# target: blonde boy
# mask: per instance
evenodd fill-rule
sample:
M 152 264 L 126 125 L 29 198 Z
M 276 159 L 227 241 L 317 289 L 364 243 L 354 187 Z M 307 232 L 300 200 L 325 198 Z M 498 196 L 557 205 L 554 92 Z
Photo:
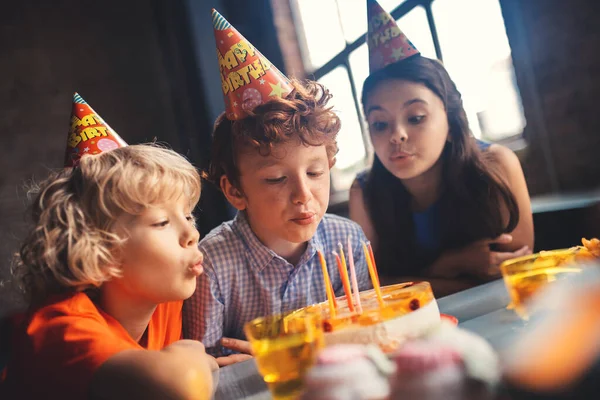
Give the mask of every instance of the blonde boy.
M 31 307 L 23 322 L 15 331 L 4 387 L 10 398 L 115 399 L 209 398 L 212 386 L 211 366 L 216 365 L 206 354 L 200 342 L 181 339 L 181 303 L 195 291 L 197 277 L 203 272 L 203 257 L 197 247 L 199 236 L 191 213 L 200 196 L 200 178 L 194 167 L 178 153 L 153 145 L 132 145 L 81 158 L 76 168 L 66 168 L 52 175 L 38 187 L 32 209 L 34 227 L 20 249 L 16 270 L 31 301 Z

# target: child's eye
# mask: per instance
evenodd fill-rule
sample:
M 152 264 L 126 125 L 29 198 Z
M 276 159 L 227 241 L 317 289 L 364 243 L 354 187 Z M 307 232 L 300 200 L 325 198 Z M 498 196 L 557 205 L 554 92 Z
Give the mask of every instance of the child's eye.
M 152 225 L 152 226 L 157 227 L 163 227 L 169 224 L 169 220 L 165 220 L 158 222 Z
M 284 176 L 277 178 L 269 178 L 265 179 L 266 183 L 271 184 L 276 184 L 280 183 L 284 181 L 286 177 Z
M 387 122 L 383 122 L 378 121 L 371 123 L 371 130 L 374 132 L 381 132 L 387 129 L 388 125 Z
M 321 171 L 316 171 L 318 172 L 308 172 L 307 174 L 312 177 L 319 177 L 323 175 L 325 173 Z
M 191 223 L 193 224 L 195 223 L 195 219 L 193 215 L 192 214 L 188 214 L 187 216 L 186 214 L 186 220 Z
M 419 115 L 417 116 L 408 117 L 410 118 L 408 120 L 410 124 L 416 125 L 422 122 L 425 117 L 425 115 Z

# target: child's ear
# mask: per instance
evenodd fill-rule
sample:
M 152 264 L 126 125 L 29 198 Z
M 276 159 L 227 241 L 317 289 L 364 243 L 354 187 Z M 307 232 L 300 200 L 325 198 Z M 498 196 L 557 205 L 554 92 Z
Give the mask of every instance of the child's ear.
M 226 175 L 223 175 L 220 180 L 220 186 L 222 191 L 227 199 L 231 204 L 235 208 L 240 211 L 246 209 L 246 203 L 245 198 L 241 191 L 231 184 Z

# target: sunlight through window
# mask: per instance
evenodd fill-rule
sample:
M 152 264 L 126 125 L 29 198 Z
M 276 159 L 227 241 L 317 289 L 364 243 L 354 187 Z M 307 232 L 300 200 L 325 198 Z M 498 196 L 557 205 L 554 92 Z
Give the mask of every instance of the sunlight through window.
M 394 13 L 399 26 L 425 57 L 437 58 L 435 40 L 427 15 L 429 6 L 444 64 L 463 97 L 464 105 L 472 132 L 477 137 L 491 142 L 521 136 L 526 123 L 513 67 L 510 49 L 498 0 L 423 0 L 400 16 Z M 334 96 L 332 103 L 343 123 L 338 140 L 340 150 L 336 167 L 332 174 L 333 185 L 337 191 L 348 189 L 355 173 L 366 166 L 372 151 L 360 104 L 363 83 L 368 75 L 368 51 L 364 40 L 367 24 L 365 0 L 291 0 L 306 69 L 309 75 L 319 80 L 331 90 Z M 404 0 L 379 0 L 380 5 L 390 13 L 403 4 Z

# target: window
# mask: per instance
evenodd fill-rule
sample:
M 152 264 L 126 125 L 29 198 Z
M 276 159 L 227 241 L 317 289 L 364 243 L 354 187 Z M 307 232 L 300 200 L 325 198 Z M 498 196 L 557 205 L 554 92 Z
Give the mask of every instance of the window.
M 526 125 L 512 62 L 510 49 L 498 0 L 379 0 L 379 4 L 396 19 L 400 28 L 410 39 L 424 56 L 441 59 L 462 95 L 471 129 L 476 137 L 489 141 L 497 141 L 520 136 Z M 308 75 L 324 84 L 333 94 L 332 104 L 342 120 L 342 127 L 338 141 L 340 148 L 336 165 L 332 171 L 332 190 L 336 192 L 347 191 L 356 173 L 370 165 L 372 150 L 360 103 L 362 85 L 368 74 L 368 53 L 365 37 L 367 27 L 366 0 L 290 0 L 303 59 Z

